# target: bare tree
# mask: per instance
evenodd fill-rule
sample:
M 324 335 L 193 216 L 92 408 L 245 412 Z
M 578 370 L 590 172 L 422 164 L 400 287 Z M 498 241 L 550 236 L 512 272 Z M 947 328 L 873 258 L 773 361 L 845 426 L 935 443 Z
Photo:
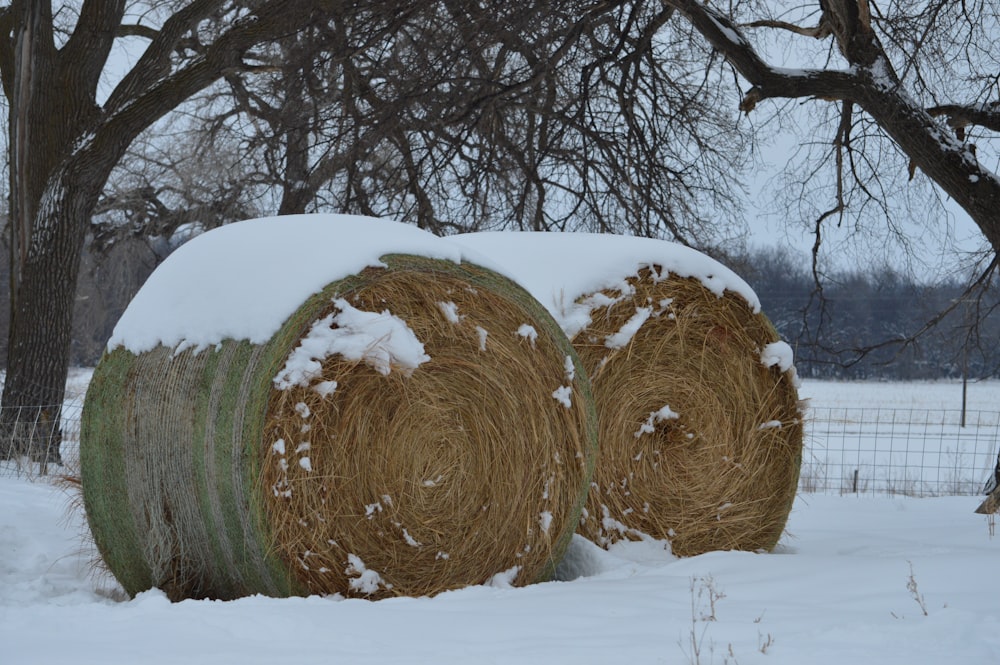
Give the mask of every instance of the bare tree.
M 256 44 L 289 36 L 321 14 L 345 12 L 339 4 L 292 0 L 157 2 L 133 8 L 142 11 L 127 18 L 125 0 L 87 0 L 59 5 L 55 13 L 50 1 L 12 0 L 0 6 L 0 76 L 9 105 L 8 121 L 10 174 L 11 305 L 7 374 L 2 396 L 4 433 L 0 459 L 27 453 L 41 459 L 58 459 L 59 436 L 36 443 L 38 431 L 57 431 L 67 369 L 74 299 L 82 247 L 104 183 L 133 140 L 160 118 L 228 72 L 243 67 L 243 55 Z M 101 104 L 97 102 L 98 85 L 116 37 L 135 34 L 147 40 L 145 51 Z
M 254 51 L 255 74 L 232 72 L 225 98 L 211 98 L 212 134 L 233 136 L 253 158 L 247 179 L 280 192 L 279 211 L 332 210 L 403 218 L 439 233 L 490 228 L 595 230 L 670 237 L 703 247 L 725 236 L 725 230 L 739 224 L 740 168 L 745 163 L 747 142 L 731 105 L 721 103 L 717 71 L 702 65 L 714 57 L 706 46 L 694 52 L 684 24 L 670 20 L 673 10 L 654 2 L 582 4 L 568 0 L 546 3 L 440 1 L 405 4 L 392 12 L 352 15 L 350 21 L 331 21 Z
M 259 216 L 264 210 L 258 200 L 259 193 L 246 178 L 241 163 L 247 160 L 237 146 L 214 140 L 190 129 L 186 120 L 179 123 L 158 123 L 140 136 L 112 172 L 94 211 L 87 247 L 99 256 L 106 254 L 125 238 L 139 239 L 146 246 L 154 265 L 163 259 L 181 243 L 203 231 L 226 224 Z

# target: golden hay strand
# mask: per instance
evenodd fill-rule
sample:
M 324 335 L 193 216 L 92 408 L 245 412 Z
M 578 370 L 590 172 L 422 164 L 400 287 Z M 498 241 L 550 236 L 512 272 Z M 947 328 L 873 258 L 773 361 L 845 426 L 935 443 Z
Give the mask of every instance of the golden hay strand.
M 567 344 L 561 348 L 540 328 L 534 341 L 515 333 L 524 323 L 534 323 L 515 301 L 446 274 L 395 270 L 367 270 L 360 286 L 344 296 L 358 310 L 378 312 L 387 308 L 409 326 L 432 359 L 408 375 L 397 369 L 384 376 L 365 364 L 334 356 L 323 361 L 321 381 L 337 381 L 335 392 L 324 397 L 311 386 L 272 391 L 265 423 L 260 493 L 273 535 L 273 548 L 300 583 L 313 592 L 369 596 L 424 595 L 483 581 L 517 566 L 515 585 L 534 581 L 549 574 L 578 519 L 593 462 L 588 430 L 585 383 L 574 383 L 574 408 L 565 408 L 552 394 L 566 383 Z M 445 303 L 460 319 L 445 314 Z
M 779 338 L 765 316 L 753 313 L 743 298 L 728 292 L 720 299 L 695 279 L 670 276 L 665 279 L 647 269 L 629 281 L 635 294 L 606 293 L 619 301 L 594 311 L 592 323 L 572 340 L 592 381 L 598 413 L 600 453 L 580 533 L 602 544 L 646 534 L 669 540 L 675 555 L 688 556 L 714 550 L 770 550 L 778 543 L 790 510 L 798 480 L 803 432 L 797 392 L 791 374 L 761 364 L 761 350 Z M 604 342 L 636 314 L 636 307 L 653 307 L 653 313 L 624 348 L 610 350 Z M 651 415 L 667 406 L 677 417 L 658 418 Z

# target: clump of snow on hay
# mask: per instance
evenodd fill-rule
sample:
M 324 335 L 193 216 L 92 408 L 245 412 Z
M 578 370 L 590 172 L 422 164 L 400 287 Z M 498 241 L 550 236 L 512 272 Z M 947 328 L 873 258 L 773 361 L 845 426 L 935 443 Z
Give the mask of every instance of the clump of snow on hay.
M 760 311 L 759 300 L 747 284 L 725 266 L 687 247 L 656 240 L 590 234 L 486 233 L 460 236 L 460 242 L 517 271 L 517 278 L 548 308 L 570 336 L 592 381 L 600 428 L 598 461 L 580 533 L 600 544 L 651 536 L 669 540 L 674 553 L 683 557 L 718 549 L 772 550 L 782 534 L 794 498 L 801 459 L 803 426 L 791 351 Z
M 249 221 L 206 233 L 178 250 L 155 272 L 125 313 L 94 375 L 84 408 L 80 447 L 84 502 L 95 541 L 107 566 L 130 595 L 159 586 L 172 598 L 319 593 L 376 598 L 394 595 L 427 595 L 507 575 L 517 585 L 549 577 L 576 528 L 595 460 L 596 424 L 588 380 L 571 345 L 552 318 L 527 292 L 493 270 L 469 262 L 467 252 L 412 227 L 381 220 L 335 216 L 300 216 Z M 573 396 L 569 406 L 551 396 L 559 389 Z M 526 324 L 538 333 L 530 341 L 517 332 Z

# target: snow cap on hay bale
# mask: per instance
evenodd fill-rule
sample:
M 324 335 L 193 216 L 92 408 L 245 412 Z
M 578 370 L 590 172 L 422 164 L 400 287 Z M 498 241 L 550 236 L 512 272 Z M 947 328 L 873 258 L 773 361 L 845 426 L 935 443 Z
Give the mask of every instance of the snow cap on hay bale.
M 496 272 L 469 262 L 455 246 L 410 226 L 380 220 L 335 216 L 299 216 L 245 222 L 211 231 L 178 249 L 151 277 L 124 314 L 95 373 L 85 403 L 80 439 L 84 503 L 95 541 L 109 569 L 131 595 L 158 585 L 172 598 L 333 593 L 371 597 L 430 594 L 503 576 L 506 583 L 526 584 L 549 576 L 577 525 L 593 467 L 597 426 L 588 381 L 568 340 L 544 309 L 525 291 Z
M 721 549 L 770 550 L 778 543 L 794 499 L 801 458 L 803 427 L 791 351 L 763 314 L 753 290 L 728 268 L 692 249 L 664 241 L 607 235 L 531 233 L 485 233 L 459 236 L 458 241 L 514 269 L 518 280 L 547 307 L 571 338 L 591 378 L 599 419 L 599 457 L 580 533 L 600 544 L 646 536 L 668 539 L 675 554 L 685 556 Z

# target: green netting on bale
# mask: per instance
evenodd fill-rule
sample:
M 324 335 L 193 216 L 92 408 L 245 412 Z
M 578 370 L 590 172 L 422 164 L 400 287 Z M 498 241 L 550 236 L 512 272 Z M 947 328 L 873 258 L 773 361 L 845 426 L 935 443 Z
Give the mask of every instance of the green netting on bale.
M 302 304 L 267 344 L 228 340 L 198 353 L 160 347 L 138 356 L 120 348 L 106 354 L 95 371 L 83 411 L 81 458 L 84 501 L 93 536 L 105 563 L 129 594 L 160 586 L 174 599 L 193 597 L 230 598 L 256 593 L 278 596 L 315 592 L 370 596 L 425 594 L 484 581 L 505 570 L 519 584 L 548 578 L 575 530 L 593 470 L 596 443 L 596 418 L 587 378 L 570 343 L 542 307 L 511 281 L 478 266 L 394 254 L 383 258 L 389 268 L 371 269 L 332 284 Z M 398 371 L 381 377 L 365 364 L 331 357 L 322 363 L 324 376 L 345 387 L 321 399 L 306 385 L 301 397 L 278 390 L 272 381 L 311 326 L 333 310 L 332 300 L 343 297 L 366 311 L 395 308 L 391 289 L 402 289 L 399 308 L 410 308 L 408 324 L 422 335 L 431 360 L 408 376 Z M 406 454 L 405 431 L 392 441 L 340 440 L 364 418 L 396 422 L 457 422 L 456 434 L 436 442 L 455 467 L 466 462 L 454 449 L 464 445 L 504 472 L 475 467 L 491 504 L 483 508 L 496 522 L 473 515 L 460 494 L 475 494 L 471 467 L 462 470 L 438 501 L 433 479 L 402 478 L 396 504 L 383 506 L 374 516 L 364 511 L 371 499 L 336 471 L 363 450 L 374 469 L 400 449 Z M 299 427 L 302 399 L 312 399 L 311 443 L 317 473 L 293 465 L 291 500 L 274 492 L 274 433 L 282 427 Z M 505 316 L 533 327 L 539 336 L 532 341 L 496 327 Z M 385 396 L 351 402 L 349 385 L 370 385 L 384 386 Z M 518 468 L 501 462 L 533 447 L 546 450 L 546 461 L 528 455 Z M 445 288 L 460 316 L 429 305 L 442 302 L 433 289 Z M 572 408 L 565 408 L 551 394 L 563 383 L 572 388 Z M 330 493 L 354 506 L 352 514 L 326 508 Z M 365 562 L 378 562 L 379 585 L 364 584 Z M 520 540 L 497 544 L 498 534 L 524 533 Z M 413 388 L 427 385 L 447 394 L 429 396 Z M 412 454 L 423 454 L 424 445 L 414 438 Z M 445 544 L 466 554 L 449 558 Z M 395 525 L 394 520 L 409 520 L 409 531 Z M 410 470 L 396 461 L 384 468 Z

